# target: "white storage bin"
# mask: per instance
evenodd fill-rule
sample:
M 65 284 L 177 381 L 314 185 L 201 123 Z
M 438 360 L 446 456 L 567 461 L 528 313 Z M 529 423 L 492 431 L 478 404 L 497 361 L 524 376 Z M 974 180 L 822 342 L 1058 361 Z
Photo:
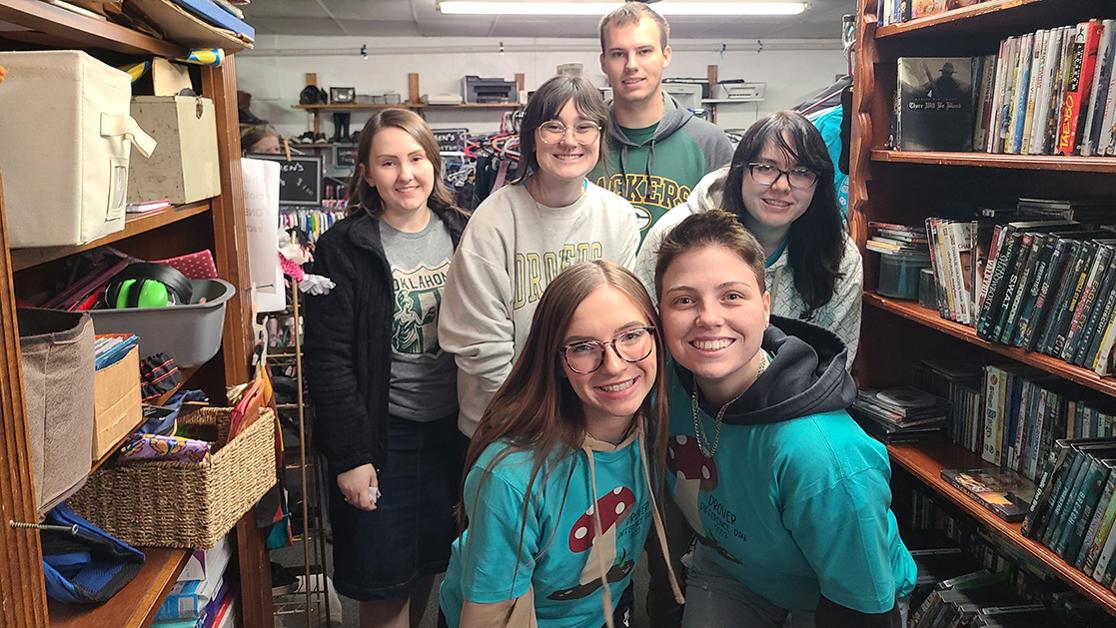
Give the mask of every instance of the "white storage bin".
M 157 140 L 158 147 L 148 160 L 137 160 L 129 171 L 128 202 L 156 201 L 164 199 L 176 204 L 184 204 L 220 195 L 216 125 L 213 101 L 209 98 L 180 96 L 140 96 L 132 99 L 131 115 L 143 129 Z
M 0 84 L 0 175 L 3 179 L 9 246 L 14 247 L 80 245 L 124 228 L 130 151 L 133 143 L 146 156 L 156 145 L 130 118 L 130 76 L 79 51 L 36 51 L 32 52 L 0 52 L 0 64 L 8 70 L 5 81 Z

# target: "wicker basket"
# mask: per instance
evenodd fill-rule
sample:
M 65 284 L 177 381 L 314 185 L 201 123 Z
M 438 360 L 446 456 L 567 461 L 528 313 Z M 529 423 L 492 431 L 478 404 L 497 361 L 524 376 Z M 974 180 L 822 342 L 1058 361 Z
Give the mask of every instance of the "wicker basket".
M 274 413 L 266 408 L 260 416 L 232 440 L 211 454 L 207 462 L 156 461 L 140 462 L 103 467 L 90 476 L 84 487 L 68 500 L 73 510 L 104 530 L 133 545 L 205 549 L 213 547 L 264 494 L 276 481 Z M 229 429 L 230 408 L 203 408 L 179 416 L 178 423 L 216 427 L 219 443 L 224 443 Z

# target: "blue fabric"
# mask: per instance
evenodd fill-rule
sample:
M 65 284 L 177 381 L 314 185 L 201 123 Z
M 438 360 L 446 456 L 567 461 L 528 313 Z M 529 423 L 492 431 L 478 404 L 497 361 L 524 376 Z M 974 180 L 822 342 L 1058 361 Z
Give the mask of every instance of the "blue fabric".
M 814 113 L 807 117 L 821 133 L 834 166 L 834 185 L 836 190 L 838 203 L 843 215 L 847 216 L 849 186 L 848 175 L 841 172 L 837 165 L 839 161 L 842 147 L 841 136 L 841 124 L 843 113 L 842 105 L 837 106 Z
M 890 467 L 885 447 L 867 436 L 844 411 L 833 411 L 784 421 L 751 425 L 723 424 L 718 448 L 712 458 L 703 457 L 696 444 L 690 397 L 672 370 L 667 481 L 671 493 L 696 534 L 716 550 L 715 561 L 750 590 L 791 613 L 815 610 L 820 596 L 865 614 L 890 611 L 896 598 L 907 594 L 913 587 L 916 571 L 913 560 L 901 541 L 890 505 Z M 701 411 L 704 433 L 711 435 L 717 431 L 712 418 Z
M 79 516 L 64 503 L 47 513 L 45 523 L 66 526 L 78 525 L 79 532 L 75 537 L 65 532 L 42 531 L 43 563 L 47 596 L 52 600 L 65 603 L 103 602 L 123 588 L 138 572 L 145 559 L 142 553 L 103 531 Z
M 532 487 L 530 511 L 523 526 L 523 508 L 532 466 L 532 455 L 520 450 L 493 464 L 494 459 L 509 446 L 499 441 L 486 449 L 468 473 L 464 491 L 464 502 L 469 520 L 468 528 L 453 546 L 449 567 L 440 591 L 440 605 L 451 628 L 458 627 L 463 602 L 494 603 L 517 598 L 533 587 L 539 628 L 600 626 L 604 624 L 599 562 L 593 552 L 602 551 L 613 603 L 617 603 L 630 582 L 635 562 L 639 559 L 651 524 L 651 505 L 641 465 L 638 443 L 634 440 L 619 450 L 593 452 L 603 535 L 593 543 L 592 525 L 586 517 L 593 504 L 587 455 L 583 451 L 547 461 Z

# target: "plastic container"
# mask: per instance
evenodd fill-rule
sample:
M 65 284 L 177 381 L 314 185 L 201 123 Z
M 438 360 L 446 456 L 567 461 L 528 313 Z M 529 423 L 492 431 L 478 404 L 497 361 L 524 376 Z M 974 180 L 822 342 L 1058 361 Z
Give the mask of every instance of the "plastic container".
M 920 255 L 888 254 L 881 254 L 881 262 L 879 280 L 878 293 L 894 298 L 915 300 L 919 298 L 920 271 L 930 266 L 930 257 Z
M 190 304 L 165 307 L 91 310 L 96 333 L 134 333 L 140 337 L 140 356 L 144 357 L 161 352 L 171 355 L 180 367 L 187 368 L 202 365 L 215 355 L 220 347 L 224 321 L 225 303 L 236 293 L 232 284 L 220 279 L 191 280 L 193 296 Z
M 930 309 L 938 309 L 937 298 L 936 283 L 932 268 L 924 268 L 920 270 L 920 279 L 918 296 L 920 305 Z

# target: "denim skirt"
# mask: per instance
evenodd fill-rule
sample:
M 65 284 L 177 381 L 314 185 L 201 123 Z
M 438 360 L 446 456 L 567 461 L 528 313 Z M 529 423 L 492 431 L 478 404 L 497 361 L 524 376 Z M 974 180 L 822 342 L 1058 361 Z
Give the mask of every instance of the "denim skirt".
M 458 429 L 455 415 L 424 423 L 390 416 L 388 424 L 388 446 L 383 467 L 377 470 L 381 496 L 372 512 L 357 509 L 344 501 L 334 476 L 330 478 L 329 505 L 333 534 L 334 585 L 338 593 L 354 599 L 367 601 L 404 597 L 422 577 L 444 572 L 448 563 L 451 545 L 458 532 L 453 510 L 459 498 L 465 450 L 468 442 Z

